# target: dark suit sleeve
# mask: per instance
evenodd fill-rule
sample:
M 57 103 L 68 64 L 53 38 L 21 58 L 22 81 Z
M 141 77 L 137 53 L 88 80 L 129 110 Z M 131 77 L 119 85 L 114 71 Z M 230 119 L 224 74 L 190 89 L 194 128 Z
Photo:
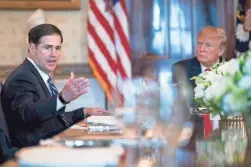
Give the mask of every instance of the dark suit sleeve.
M 18 117 L 19 120 L 24 123 L 32 123 L 43 122 L 57 116 L 58 112 L 56 110 L 56 103 L 57 97 L 55 96 L 49 97 L 51 98 L 46 98 L 44 91 L 36 87 L 41 85 L 37 82 L 39 82 L 35 77 L 37 76 L 25 74 L 27 75 L 23 75 L 18 75 L 9 83 L 7 91 L 5 96 L 8 96 L 8 100 L 10 100 L 11 106 L 11 110 L 15 112 Z
M 188 73 L 185 61 L 181 61 L 173 65 L 172 73 L 173 77 L 173 83 L 178 85 L 177 86 L 178 96 L 182 97 L 182 98 L 187 100 L 190 103 L 192 103 L 193 93 L 193 89 L 189 78 L 187 73 Z
M 70 121 L 71 119 L 72 124 L 74 124 L 88 117 L 84 114 L 83 110 L 84 110 L 83 108 L 79 108 L 79 109 L 74 110 L 70 112 L 64 112 L 64 114 Z
M 169 120 L 170 124 L 172 124 L 178 127 L 183 128 L 189 128 L 192 132 L 192 136 L 188 139 L 184 140 L 184 141 L 179 143 L 180 148 L 181 147 L 183 147 L 186 149 L 190 149 L 190 148 L 194 149 L 195 147 L 194 139 L 195 137 L 195 126 L 194 128 L 195 122 L 194 124 L 195 119 L 194 119 L 193 115 L 191 115 L 190 110 L 191 110 L 190 106 L 192 103 L 192 96 L 187 93 L 186 93 L 188 89 L 190 89 L 192 88 L 188 86 L 191 84 L 187 84 L 187 86 L 179 86 L 178 89 L 178 93 L 176 97 L 174 98 L 171 109 L 172 109 L 172 113 L 170 118 Z M 176 75 L 174 82 L 176 83 L 180 83 L 182 82 L 186 83 L 186 79 L 185 81 L 184 78 L 179 78 L 180 76 L 178 75 L 183 73 L 177 72 Z M 179 67 L 175 69 L 172 70 L 174 71 L 178 69 L 178 71 L 183 68 L 179 68 Z
M 188 80 L 185 68 L 185 66 L 186 65 L 182 64 L 182 62 L 180 62 L 175 64 L 174 63 L 172 71 L 173 79 L 173 83 L 178 84 L 185 84 L 187 81 Z
M 176 72 L 177 70 L 176 71 L 177 66 L 175 63 L 172 68 L 172 82 L 175 84 L 177 84 L 177 76 Z

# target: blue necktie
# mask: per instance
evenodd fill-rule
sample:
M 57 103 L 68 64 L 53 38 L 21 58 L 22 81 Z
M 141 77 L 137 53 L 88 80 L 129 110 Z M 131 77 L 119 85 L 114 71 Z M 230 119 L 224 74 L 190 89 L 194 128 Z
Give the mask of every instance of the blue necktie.
M 49 85 L 49 89 L 51 97 L 52 96 L 59 94 L 58 93 L 57 89 L 53 82 L 52 81 L 50 76 L 49 79 L 47 81 Z
M 49 91 L 51 96 L 54 96 L 58 94 L 58 91 L 56 87 L 52 81 L 50 76 L 48 80 L 47 80 L 49 87 Z M 63 114 L 60 115 L 60 116 L 62 120 L 67 127 L 70 127 L 71 126 L 70 122 L 67 117 Z

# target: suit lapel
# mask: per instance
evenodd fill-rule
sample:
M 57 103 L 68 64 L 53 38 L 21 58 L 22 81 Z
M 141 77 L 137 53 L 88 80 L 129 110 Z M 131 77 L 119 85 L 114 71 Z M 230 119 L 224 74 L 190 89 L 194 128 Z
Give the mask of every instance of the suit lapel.
M 196 76 L 200 74 L 201 72 L 201 67 L 199 62 L 196 57 L 191 60 L 190 69 L 191 69 L 190 74 L 190 78 L 194 76 Z
M 195 56 L 192 60 L 191 58 L 190 68 L 191 70 L 190 74 L 190 78 L 194 76 L 195 76 L 199 75 L 202 71 L 201 66 L 199 62 Z M 219 62 L 222 62 L 223 60 L 223 58 L 221 57 L 219 57 Z
M 50 97 L 51 96 L 49 91 L 41 76 L 37 70 L 31 62 L 27 59 L 25 59 L 23 63 L 23 65 L 27 66 L 37 78 L 41 86 L 47 97 Z
M 188 71 L 189 75 L 189 78 L 191 78 L 191 77 L 199 75 L 202 71 L 201 66 L 199 62 L 196 57 L 195 57 L 191 59 L 188 69 L 191 69 L 191 71 Z M 222 62 L 223 60 L 223 59 L 221 56 L 219 59 L 219 62 Z
M 201 72 L 201 67 L 199 62 L 195 56 L 194 58 L 192 58 L 189 64 L 189 65 L 188 69 L 190 69 L 190 71 L 188 71 L 189 79 L 193 77 L 194 76 L 196 76 L 200 74 Z M 193 80 L 191 80 L 192 87 L 194 88 L 196 85 L 195 86 L 195 81 Z

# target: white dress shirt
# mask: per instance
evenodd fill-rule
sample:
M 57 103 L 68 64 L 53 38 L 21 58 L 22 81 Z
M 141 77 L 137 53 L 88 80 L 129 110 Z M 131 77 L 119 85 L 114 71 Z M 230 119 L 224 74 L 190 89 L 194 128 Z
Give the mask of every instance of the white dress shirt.
M 38 71 L 43 80 L 47 87 L 50 92 L 49 87 L 49 85 L 47 81 L 48 81 L 49 77 L 49 75 L 47 74 L 38 67 L 37 65 L 31 58 L 27 57 L 27 58 L 34 66 Z M 57 98 L 57 105 L 56 109 L 57 111 L 61 109 L 61 108 L 65 106 L 59 99 L 58 95 Z
M 203 73 L 208 67 L 203 66 L 200 62 L 201 70 Z
M 203 73 L 207 68 L 211 68 L 212 67 L 207 67 L 203 66 L 200 62 L 201 70 Z M 218 63 L 220 61 L 218 60 L 216 63 Z

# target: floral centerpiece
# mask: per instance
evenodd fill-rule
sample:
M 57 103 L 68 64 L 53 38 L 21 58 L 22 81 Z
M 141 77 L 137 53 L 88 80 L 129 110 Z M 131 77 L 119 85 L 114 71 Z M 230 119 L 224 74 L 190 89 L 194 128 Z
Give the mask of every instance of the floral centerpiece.
M 216 114 L 223 114 L 234 115 L 237 113 L 246 113 L 251 111 L 251 55 L 251 51 L 247 51 L 235 60 L 236 63 L 232 64 L 229 68 L 231 69 L 231 68 L 235 69 L 235 72 L 228 71 L 227 75 L 224 76 L 217 81 L 214 85 L 216 89 L 212 92 L 212 95 L 209 101 L 211 107 L 213 112 Z
M 217 96 L 218 90 L 219 89 L 223 89 L 219 87 L 225 84 L 221 82 L 223 81 L 219 81 L 224 77 L 222 76 L 233 75 L 238 69 L 238 65 L 237 60 L 233 59 L 227 62 L 224 60 L 221 62 L 215 64 L 208 70 L 204 72 L 203 72 L 197 76 L 192 77 L 191 80 L 195 80 L 196 87 L 194 89 L 194 94 L 195 92 L 194 99 L 196 108 L 197 108 L 201 111 L 214 112 L 215 108 L 216 108 L 212 102 L 213 97 Z
M 221 138 L 217 141 L 207 141 L 200 145 L 204 146 L 206 142 L 207 144 L 203 150 L 199 149 L 202 147 L 195 148 L 201 152 L 198 161 L 201 162 L 205 162 L 216 166 L 224 164 L 230 165 L 233 164 L 238 164 L 244 162 L 245 152 L 247 147 L 251 147 L 251 51 L 247 51 L 236 59 L 233 59 L 228 62 L 219 63 L 213 67 L 211 71 L 204 72 L 199 75 L 192 78 L 195 79 L 196 86 L 194 90 L 195 92 L 195 102 L 197 106 L 205 108 L 205 110 L 213 115 L 219 115 L 222 117 L 219 121 L 221 126 L 220 125 Z

